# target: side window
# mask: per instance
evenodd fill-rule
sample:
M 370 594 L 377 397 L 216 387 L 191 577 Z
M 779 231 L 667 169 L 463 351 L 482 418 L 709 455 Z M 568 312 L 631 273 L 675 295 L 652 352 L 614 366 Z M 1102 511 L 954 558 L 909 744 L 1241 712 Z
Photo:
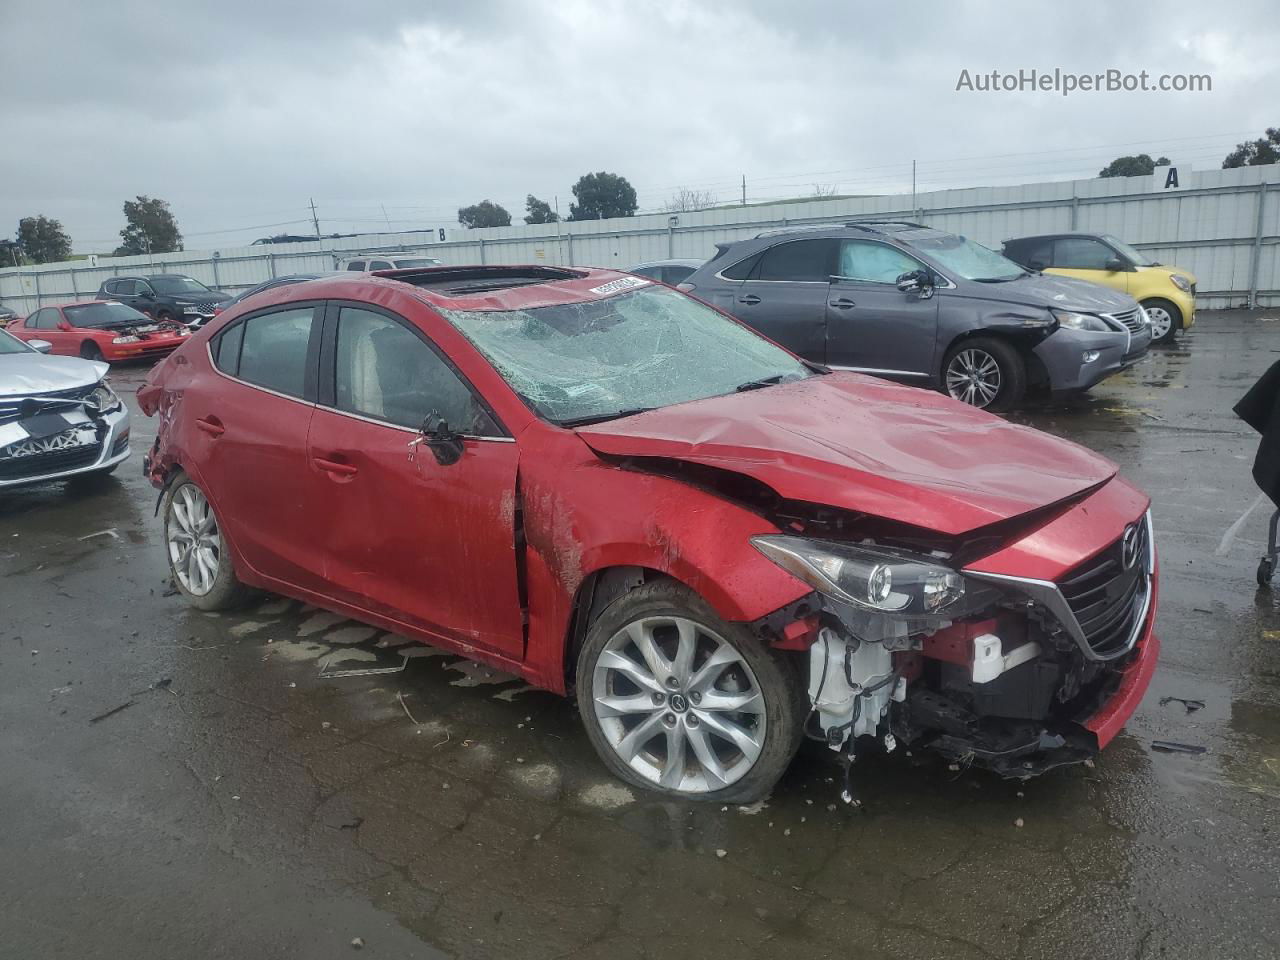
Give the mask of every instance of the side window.
M 428 414 L 437 413 L 454 431 L 473 436 L 498 436 L 501 432 L 471 390 L 431 347 L 404 325 L 384 315 L 356 308 L 344 307 L 340 311 L 337 332 L 334 379 L 336 408 L 409 428 L 419 428 Z
M 346 268 L 348 271 L 363 272 L 365 268 L 365 261 L 361 260 L 354 260 L 349 262 Z
M 751 274 L 753 269 L 759 260 L 759 254 L 756 254 L 739 261 L 724 269 L 719 271 L 724 278 L 735 280 L 746 280 Z
M 232 376 L 238 376 L 239 361 L 245 326 L 245 323 L 238 323 L 219 335 L 213 345 L 213 354 L 215 365 L 224 372 Z
M 115 296 L 118 292 L 119 281 L 113 280 L 102 283 L 102 291 L 105 296 Z
M 243 380 L 287 395 L 304 397 L 309 343 L 314 314 L 314 307 L 292 309 L 251 317 L 242 324 L 243 329 L 237 376 Z
M 140 292 L 139 288 L 141 285 L 137 280 L 122 280 L 117 282 L 117 295 L 128 296 L 135 295 Z
M 1042 269 L 1051 265 L 1053 261 L 1053 241 L 1049 239 L 1032 239 L 1034 240 L 1018 241 L 1008 245 L 1006 256 L 1018 263 L 1036 269 Z
M 1105 270 L 1107 262 L 1115 256 L 1109 248 L 1098 240 L 1081 237 L 1070 237 L 1056 239 L 1054 253 L 1053 266 L 1061 268 L 1072 269 Z
M 913 258 L 889 245 L 872 241 L 858 240 L 842 241 L 837 274 L 845 279 L 886 284 L 893 284 L 902 274 L 920 270 L 921 264 Z
M 791 240 L 778 244 L 765 251 L 753 279 L 777 281 L 788 281 L 827 282 L 833 271 L 837 241 L 833 239 Z
M 25 327 L 35 329 L 44 329 L 47 321 L 50 315 L 50 311 L 46 309 L 39 309 L 29 316 L 24 324 Z
M 376 260 L 374 261 L 370 261 L 368 269 L 371 271 L 376 270 L 388 270 L 393 268 L 391 263 L 387 261 Z

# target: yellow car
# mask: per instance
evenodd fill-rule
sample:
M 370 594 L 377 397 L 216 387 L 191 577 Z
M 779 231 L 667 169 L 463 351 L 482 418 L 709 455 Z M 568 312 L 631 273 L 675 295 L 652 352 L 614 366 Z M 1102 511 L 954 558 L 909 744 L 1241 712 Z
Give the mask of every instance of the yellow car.
M 1151 324 L 1153 342 L 1170 341 L 1181 331 L 1194 325 L 1196 277 L 1188 271 L 1152 262 L 1132 246 L 1110 235 L 1073 232 L 1053 234 L 1005 240 L 1002 251 L 1006 257 L 1030 269 L 1083 279 L 1127 293 L 1139 301 L 1146 311 Z

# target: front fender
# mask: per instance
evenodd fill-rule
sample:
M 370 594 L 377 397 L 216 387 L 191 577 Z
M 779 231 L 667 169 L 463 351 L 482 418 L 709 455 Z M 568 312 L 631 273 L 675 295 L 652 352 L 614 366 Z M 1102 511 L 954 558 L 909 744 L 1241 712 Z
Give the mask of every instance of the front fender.
M 529 632 L 526 662 L 533 681 L 560 691 L 564 684 L 564 658 L 575 596 L 585 579 L 595 572 L 618 566 L 646 568 L 676 578 L 703 597 L 722 618 L 731 621 L 754 621 L 810 593 L 812 589 L 771 562 L 749 544 L 750 537 L 779 530 L 771 521 L 709 491 L 663 476 L 626 469 L 600 460 L 575 434 L 538 424 L 521 435 L 520 491 L 523 511 Z

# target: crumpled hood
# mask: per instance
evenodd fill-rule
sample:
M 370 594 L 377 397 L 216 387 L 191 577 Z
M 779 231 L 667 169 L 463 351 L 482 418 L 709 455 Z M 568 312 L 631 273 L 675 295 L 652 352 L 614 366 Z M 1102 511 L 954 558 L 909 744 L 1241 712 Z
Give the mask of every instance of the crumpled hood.
M 1012 281 L 989 284 L 972 283 L 968 287 L 969 295 L 976 295 L 971 288 L 978 286 L 983 287 L 991 299 L 1062 310 L 1092 313 L 1110 313 L 1136 309 L 1137 302 L 1126 293 L 1073 277 L 1058 276 L 1049 274 L 1035 274 Z
M 1068 499 L 1113 478 L 1117 466 L 1087 449 L 1034 429 L 1013 424 L 933 392 L 848 373 L 837 373 L 764 389 L 686 403 L 578 429 L 577 433 L 594 451 L 608 456 L 671 458 L 737 472 L 762 481 L 784 498 L 848 509 L 955 536 Z
M 96 384 L 108 372 L 109 364 L 74 357 L 52 356 L 31 352 L 0 354 L 0 396 L 23 396 L 61 391 Z

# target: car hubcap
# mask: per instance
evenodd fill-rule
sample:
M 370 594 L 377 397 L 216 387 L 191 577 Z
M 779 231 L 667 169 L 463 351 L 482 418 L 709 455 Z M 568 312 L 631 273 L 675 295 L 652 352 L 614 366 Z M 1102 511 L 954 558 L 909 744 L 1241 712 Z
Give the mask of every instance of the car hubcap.
M 170 505 L 168 528 L 168 548 L 173 571 L 183 588 L 193 594 L 203 596 L 212 589 L 218 576 L 220 560 L 220 539 L 215 516 L 207 500 L 200 490 L 191 484 L 184 484 L 176 493 Z
M 999 364 L 991 354 L 979 349 L 966 349 L 957 354 L 949 364 L 946 374 L 946 385 L 950 396 L 977 407 L 986 407 L 994 400 L 1000 391 L 1002 380 Z
M 767 720 L 764 699 L 755 675 L 735 648 L 705 627 L 687 618 L 664 616 L 633 621 L 615 635 L 600 654 L 593 673 L 593 705 L 605 738 L 619 758 L 645 779 L 673 790 L 690 793 L 708 792 L 728 786 L 745 776 L 758 760 L 765 741 Z
M 1172 318 L 1168 311 L 1161 307 L 1150 307 L 1145 309 L 1150 322 L 1153 339 L 1158 339 L 1168 334 L 1172 326 Z

